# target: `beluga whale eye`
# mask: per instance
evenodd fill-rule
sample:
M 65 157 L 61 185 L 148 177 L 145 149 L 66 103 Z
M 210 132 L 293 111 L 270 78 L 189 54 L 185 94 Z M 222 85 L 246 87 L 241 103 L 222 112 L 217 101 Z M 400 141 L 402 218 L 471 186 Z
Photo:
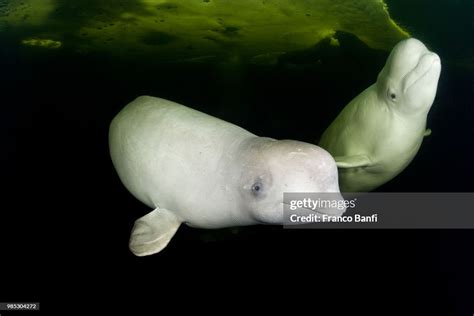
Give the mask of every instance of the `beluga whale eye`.
M 397 96 L 395 92 L 391 90 L 388 90 L 387 95 L 388 93 L 388 96 L 391 101 L 395 101 L 397 100 Z
M 259 195 L 263 190 L 263 186 L 261 182 L 256 182 L 252 185 L 251 190 L 254 195 Z

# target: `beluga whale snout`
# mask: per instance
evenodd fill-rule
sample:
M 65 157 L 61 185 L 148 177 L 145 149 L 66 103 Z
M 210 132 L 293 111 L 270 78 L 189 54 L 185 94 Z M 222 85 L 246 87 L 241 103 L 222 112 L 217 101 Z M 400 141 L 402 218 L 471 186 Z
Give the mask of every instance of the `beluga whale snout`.
M 365 192 L 373 190 L 398 175 L 412 160 L 420 148 L 423 138 L 432 132 L 426 128 L 427 116 L 435 98 L 441 71 L 441 62 L 439 57 L 436 53 L 432 52 L 419 40 L 412 38 L 399 42 L 394 48 L 389 56 L 384 67 L 379 74 L 375 83 L 361 93 L 346 106 L 323 134 L 319 145 L 327 150 L 334 156 L 339 169 L 339 181 L 342 191 L 351 192 Z
M 431 81 L 435 82 L 439 76 L 441 69 L 441 64 L 439 56 L 436 53 L 428 52 L 421 56 L 418 63 L 415 68 L 404 77 L 402 84 L 403 92 L 406 93 L 409 89 L 414 88 L 424 88 L 432 86 L 427 81 L 431 80 Z
M 109 131 L 109 147 L 113 164 L 123 184 L 136 198 L 154 210 L 136 221 L 132 230 L 129 247 L 136 256 L 152 255 L 165 248 L 182 223 L 194 227 L 207 229 L 259 224 L 284 224 L 284 193 L 299 192 L 331 192 L 336 199 L 342 199 L 339 190 L 336 161 L 327 151 L 315 145 L 291 140 L 278 140 L 257 136 L 237 126 L 179 104 L 164 99 L 142 96 L 127 105 L 112 121 Z M 314 211 L 329 212 L 326 208 Z

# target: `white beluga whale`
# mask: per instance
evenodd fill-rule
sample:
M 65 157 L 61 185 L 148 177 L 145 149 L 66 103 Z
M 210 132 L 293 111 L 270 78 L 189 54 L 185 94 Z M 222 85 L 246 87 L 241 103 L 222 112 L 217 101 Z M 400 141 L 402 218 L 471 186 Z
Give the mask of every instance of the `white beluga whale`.
M 112 121 L 109 132 L 110 153 L 115 169 L 126 188 L 139 200 L 155 210 L 135 221 L 130 240 L 130 249 L 135 255 L 144 256 L 159 252 L 166 246 L 182 223 L 199 228 L 217 228 L 258 224 L 283 224 L 283 192 L 333 192 L 335 199 L 342 200 L 339 190 L 336 163 L 330 154 L 316 145 L 290 140 L 277 140 L 257 136 L 235 125 L 167 100 L 143 95 L 127 105 Z M 328 209 L 315 209 L 314 212 L 338 216 L 346 209 Z
M 411 38 L 400 42 L 393 49 L 375 83 L 360 94 L 347 105 L 322 135 L 319 145 L 324 148 L 334 156 L 339 170 L 339 182 L 342 191 L 351 192 L 366 192 L 374 189 L 392 179 L 408 166 L 420 148 L 423 138 L 432 132 L 426 129 L 427 115 L 434 101 L 441 69 L 441 62 L 437 54 L 429 51 L 423 43 L 416 39 Z

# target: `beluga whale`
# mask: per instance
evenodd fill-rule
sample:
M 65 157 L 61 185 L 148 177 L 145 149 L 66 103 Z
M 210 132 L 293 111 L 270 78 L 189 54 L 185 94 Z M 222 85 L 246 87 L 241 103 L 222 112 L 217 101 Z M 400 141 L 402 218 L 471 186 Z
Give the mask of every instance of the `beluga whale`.
M 413 159 L 420 148 L 423 138 L 432 132 L 426 128 L 428 113 L 434 101 L 441 70 L 441 64 L 439 56 L 431 51 L 419 40 L 411 38 L 400 42 L 394 47 L 378 77 L 376 82 L 361 93 L 346 106 L 322 135 L 319 145 L 333 155 L 339 169 L 339 179 L 341 190 L 347 192 L 368 192 L 380 186 L 393 178 L 405 169 Z
M 284 224 L 284 192 L 331 192 L 336 200 L 342 200 L 339 190 L 336 163 L 329 153 L 316 145 L 292 140 L 278 140 L 257 136 L 235 125 L 174 102 L 149 96 L 141 96 L 122 109 L 111 122 L 109 133 L 109 148 L 113 164 L 123 184 L 135 197 L 154 210 L 135 221 L 132 231 L 129 246 L 132 252 L 138 256 L 152 255 L 165 248 L 181 224 L 208 229 L 258 224 Z M 305 210 L 309 214 L 319 213 L 340 216 L 346 208 L 330 208 Z

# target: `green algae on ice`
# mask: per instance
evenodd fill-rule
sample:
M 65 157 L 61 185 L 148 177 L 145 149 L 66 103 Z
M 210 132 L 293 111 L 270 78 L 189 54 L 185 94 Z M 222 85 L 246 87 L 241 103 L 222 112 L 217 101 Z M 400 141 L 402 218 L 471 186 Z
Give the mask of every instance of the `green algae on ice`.
M 59 48 L 63 45 L 60 41 L 56 41 L 51 39 L 35 38 L 30 38 L 22 40 L 22 44 L 28 46 L 33 46 L 45 48 L 50 49 L 55 49 Z
M 402 39 L 408 37 L 407 33 L 390 18 L 386 4 L 381 0 L 299 0 L 295 1 L 279 0 L 241 0 L 237 1 L 217 0 L 121 0 L 117 1 L 13 0 L 0 8 L 0 23 L 6 24 L 9 32 L 16 32 L 26 38 L 41 38 L 43 33 L 53 38 L 60 38 L 69 47 L 82 52 L 92 51 L 125 56 L 146 55 L 162 61 L 184 60 L 199 61 L 203 57 L 228 58 L 235 55 L 245 60 L 279 54 L 308 48 L 338 31 L 353 33 L 372 48 L 390 50 L 393 45 Z

